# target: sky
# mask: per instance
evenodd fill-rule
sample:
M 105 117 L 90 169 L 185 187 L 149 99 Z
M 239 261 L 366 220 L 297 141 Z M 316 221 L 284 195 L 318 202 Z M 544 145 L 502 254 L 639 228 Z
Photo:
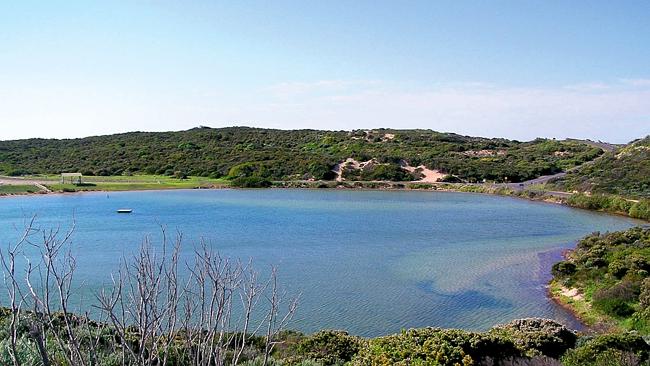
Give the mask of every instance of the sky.
M 650 1 L 523 1 L 417 1 L 311 0 L 293 1 L 35 1 L 0 1 L 0 140 L 28 138 L 71 138 L 120 132 L 181 130 L 199 126 L 251 126 L 268 128 L 345 130 L 379 128 L 424 128 L 468 135 L 529 140 L 537 137 L 584 138 L 622 143 L 650 134 Z

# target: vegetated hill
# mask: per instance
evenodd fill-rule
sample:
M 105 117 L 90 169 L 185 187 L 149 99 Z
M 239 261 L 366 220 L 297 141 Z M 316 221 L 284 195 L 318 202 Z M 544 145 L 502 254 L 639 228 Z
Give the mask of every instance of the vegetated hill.
M 597 193 L 606 193 L 634 197 L 650 197 L 650 136 L 634 141 L 628 145 L 615 151 L 606 153 L 592 164 L 587 164 L 577 170 L 570 172 L 564 177 L 551 183 L 561 189 Z
M 603 234 L 595 233 L 583 238 L 569 255 L 566 261 L 559 262 L 553 266 L 554 281 L 568 288 L 576 288 L 588 304 L 593 316 L 604 315 L 618 321 L 623 327 L 638 331 L 644 335 L 649 335 L 650 328 L 650 228 L 637 227 L 624 231 Z
M 199 176 L 211 176 L 252 177 L 271 180 L 302 179 L 334 179 L 333 167 L 349 157 L 361 161 L 376 160 L 368 166 L 380 167 L 359 175 L 368 180 L 412 180 L 413 176 L 402 171 L 400 164 L 403 160 L 414 166 L 423 165 L 467 181 L 495 180 L 515 182 L 558 172 L 593 159 L 603 153 L 601 149 L 581 142 L 538 139 L 529 142 L 471 137 L 425 130 L 395 130 L 383 129 L 368 131 L 277 130 L 241 127 L 215 129 L 203 127 L 180 132 L 138 132 L 66 140 L 36 139 L 0 141 L 0 174 L 15 175 L 79 171 L 86 175 L 116 175 L 138 173 L 171 175 L 177 173 Z

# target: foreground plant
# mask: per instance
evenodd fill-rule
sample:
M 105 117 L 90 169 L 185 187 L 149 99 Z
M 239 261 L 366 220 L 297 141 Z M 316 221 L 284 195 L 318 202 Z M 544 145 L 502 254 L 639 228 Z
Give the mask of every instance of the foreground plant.
M 35 364 L 50 365 L 215 365 L 236 364 L 248 357 L 247 350 L 255 346 L 263 365 L 267 365 L 278 342 L 279 335 L 294 315 L 298 298 L 289 298 L 279 287 L 276 268 L 272 268 L 268 278 L 261 278 L 250 262 L 246 263 L 222 257 L 203 243 L 194 252 L 193 257 L 184 264 L 180 263 L 181 234 L 177 235 L 172 246 L 163 228 L 161 245 L 156 249 L 147 238 L 136 255 L 124 259 L 119 271 L 112 275 L 112 285 L 97 294 L 93 314 L 74 315 L 70 308 L 76 262 L 71 250 L 71 241 L 74 225 L 67 231 L 54 230 L 44 231 L 37 229 L 31 220 L 17 243 L 0 252 L 9 304 L 8 313 L 1 318 L 8 321 L 8 355 L 8 359 L 14 366 Z M 26 256 L 25 246 L 38 250 L 39 257 Z M 19 259 L 24 259 L 23 273 L 17 269 Z

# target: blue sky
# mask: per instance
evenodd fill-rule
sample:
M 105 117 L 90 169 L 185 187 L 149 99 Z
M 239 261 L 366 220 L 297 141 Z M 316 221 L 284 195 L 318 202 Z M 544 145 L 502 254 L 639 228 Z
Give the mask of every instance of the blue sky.
M 178 1 L 22 1 L 0 3 L 0 139 L 35 137 L 75 137 L 138 130 L 179 130 L 201 125 L 217 126 L 244 125 L 278 128 L 350 129 L 383 127 L 424 128 L 485 136 L 501 136 L 525 140 L 537 137 L 578 137 L 623 142 L 650 133 L 650 1 Z

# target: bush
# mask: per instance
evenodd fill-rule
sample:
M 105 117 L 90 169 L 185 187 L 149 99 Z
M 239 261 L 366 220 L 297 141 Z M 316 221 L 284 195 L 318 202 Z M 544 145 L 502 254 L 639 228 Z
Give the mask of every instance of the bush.
M 613 298 L 606 298 L 608 299 L 594 300 L 594 307 L 607 314 L 612 316 L 619 317 L 626 317 L 632 315 L 634 311 L 633 307 L 627 302 L 621 299 Z
M 629 270 L 627 263 L 621 260 L 617 260 L 612 262 L 608 265 L 608 272 L 612 274 L 615 278 L 621 279 Z
M 576 265 L 573 263 L 566 261 L 560 261 L 562 262 L 555 263 L 552 267 L 552 275 L 558 277 L 563 277 L 568 276 L 576 272 Z
M 41 360 L 40 355 L 37 350 L 36 345 L 25 337 L 21 337 L 18 341 L 16 346 L 17 350 L 16 358 L 17 358 L 20 364 L 27 365 L 39 365 Z M 10 351 L 11 345 L 8 336 L 7 338 L 0 340 L 0 365 L 12 365 L 13 363 Z
M 188 177 L 187 173 L 183 171 L 175 171 L 173 175 L 174 178 L 179 179 L 187 179 Z
M 565 366 L 641 366 L 639 358 L 630 352 L 612 349 L 593 355 L 587 355 L 577 352 L 569 352 L 562 360 L 562 364 Z
M 647 278 L 643 280 L 643 281 L 640 288 L 639 303 L 640 308 L 643 310 L 650 309 L 650 278 Z
M 267 188 L 271 186 L 272 182 L 266 179 L 259 177 L 239 177 L 231 180 L 231 184 L 233 187 L 246 188 Z
M 535 318 L 515 320 L 507 324 L 496 326 L 490 330 L 490 333 L 513 341 L 523 351 L 529 356 L 537 356 L 542 355 L 554 358 L 558 358 L 567 350 L 574 347 L 577 339 L 576 334 L 561 324 L 552 320 Z
M 412 175 L 408 172 L 403 169 L 399 164 L 377 164 L 372 166 L 368 168 L 364 168 L 361 173 L 361 179 L 366 180 L 373 181 L 371 180 L 392 181 L 406 181 L 414 179 Z
M 630 316 L 634 312 L 634 308 L 629 304 L 638 299 L 639 291 L 639 285 L 630 281 L 623 281 L 609 288 L 599 289 L 593 294 L 593 306 L 609 315 L 620 317 Z
M 298 352 L 307 359 L 312 359 L 320 362 L 326 365 L 333 365 L 349 361 L 357 354 L 362 343 L 362 340 L 354 336 L 350 336 L 346 331 L 325 330 L 314 334 L 303 340 L 298 346 Z
M 611 334 L 585 338 L 580 340 L 577 348 L 568 351 L 562 359 L 563 365 L 568 366 L 601 365 L 635 365 L 647 361 L 650 350 L 650 346 L 646 343 L 642 337 L 636 334 L 626 333 L 628 334 Z M 639 363 L 621 363 L 627 359 Z
M 358 354 L 353 360 L 353 365 L 416 365 L 420 364 L 433 365 L 472 365 L 487 359 L 498 361 L 523 356 L 521 350 L 510 340 L 491 334 L 483 334 L 451 329 L 447 330 L 431 328 L 423 329 L 410 329 L 399 334 L 372 339 L 362 346 Z
M 629 210 L 629 216 L 635 218 L 647 220 L 650 220 L 650 200 L 645 199 L 635 203 L 632 206 Z

